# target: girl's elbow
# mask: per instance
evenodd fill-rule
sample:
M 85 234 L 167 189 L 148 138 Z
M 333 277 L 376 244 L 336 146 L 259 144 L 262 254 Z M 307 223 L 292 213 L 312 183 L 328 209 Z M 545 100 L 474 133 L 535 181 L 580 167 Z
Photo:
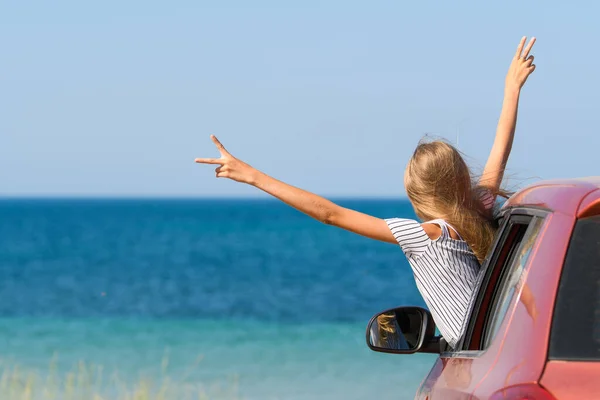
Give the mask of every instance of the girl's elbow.
M 339 226 L 340 216 L 340 215 L 339 211 L 334 208 L 329 208 L 322 211 L 321 216 L 319 219 L 322 223 L 327 224 L 325 225 Z
M 342 219 L 343 208 L 334 204 L 324 204 L 319 207 L 317 214 L 318 214 L 317 219 L 321 222 L 327 225 L 339 226 Z
M 319 218 L 320 222 L 321 222 L 326 225 L 336 225 L 336 219 L 333 212 L 326 212 Z

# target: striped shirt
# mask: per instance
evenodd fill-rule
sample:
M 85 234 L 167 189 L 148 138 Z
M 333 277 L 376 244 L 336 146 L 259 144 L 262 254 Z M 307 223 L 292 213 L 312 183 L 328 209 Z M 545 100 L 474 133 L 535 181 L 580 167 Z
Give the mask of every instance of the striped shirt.
M 465 241 L 452 239 L 449 232 L 449 225 L 442 220 L 435 220 L 427 222 L 439 225 L 442 231 L 441 237 L 431 240 L 418 221 L 409 219 L 393 218 L 385 220 L 406 256 L 412 269 L 417 286 L 427 305 L 441 334 L 450 345 L 454 348 L 462 333 L 462 328 L 470 300 L 475 288 L 480 265 L 476 257 Z
M 449 228 L 455 230 L 443 220 L 439 219 L 427 222 L 440 226 L 442 232 L 440 237 L 434 240 L 430 239 L 419 222 L 411 219 L 394 218 L 385 220 L 406 256 L 412 269 L 416 284 L 428 307 L 440 332 L 449 345 L 454 348 L 462 335 L 463 325 L 477 282 L 480 265 L 475 255 L 466 242 L 459 236 L 460 240 L 454 239 L 450 236 Z M 488 193 L 483 193 L 482 198 L 484 206 L 489 210 L 493 207 L 495 198 Z

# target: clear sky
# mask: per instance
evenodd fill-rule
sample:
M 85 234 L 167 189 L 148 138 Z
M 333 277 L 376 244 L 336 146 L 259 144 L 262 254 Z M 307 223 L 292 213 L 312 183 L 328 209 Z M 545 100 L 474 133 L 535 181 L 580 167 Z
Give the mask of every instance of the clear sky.
M 406 161 L 422 134 L 429 133 L 455 140 L 460 129 L 459 148 L 469 155 L 473 166 L 482 165 L 492 144 L 503 93 L 504 75 L 522 35 L 538 37 L 534 50 L 537 68 L 523 90 L 516 140 L 509 166 L 516 185 L 532 179 L 599 175 L 600 130 L 599 69 L 600 2 L 492 2 L 436 1 L 181 1 L 25 2 L 0 0 L 0 195 L 212 196 L 257 195 L 256 189 L 214 177 L 214 167 L 193 164 L 193 158 L 217 156 L 208 134 L 215 133 L 233 154 L 281 180 L 329 196 L 403 196 L 402 175 Z

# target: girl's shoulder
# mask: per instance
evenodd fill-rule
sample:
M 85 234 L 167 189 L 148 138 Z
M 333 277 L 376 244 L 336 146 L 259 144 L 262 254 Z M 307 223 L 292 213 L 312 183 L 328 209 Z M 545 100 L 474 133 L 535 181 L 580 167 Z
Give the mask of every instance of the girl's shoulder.
M 442 234 L 442 229 L 439 224 L 438 224 L 434 222 L 423 222 L 425 223 L 421 223 L 421 226 L 424 231 L 431 240 L 437 240 Z
M 421 223 L 422 227 L 431 240 L 436 240 L 445 234 L 454 240 L 462 240 L 461 235 L 451 226 L 445 221 L 441 219 L 437 219 Z
M 424 225 L 414 219 L 398 218 L 389 218 L 385 220 L 393 235 L 405 254 L 409 257 L 417 256 L 423 253 L 427 248 L 431 242 L 429 235 L 426 231 Z M 432 228 L 426 228 L 429 230 Z
M 459 234 L 443 220 L 440 219 L 428 221 L 422 223 L 413 219 L 399 218 L 390 218 L 385 220 L 397 242 L 408 257 L 415 257 L 424 253 L 430 245 L 442 236 L 448 236 L 455 240 L 462 240 Z

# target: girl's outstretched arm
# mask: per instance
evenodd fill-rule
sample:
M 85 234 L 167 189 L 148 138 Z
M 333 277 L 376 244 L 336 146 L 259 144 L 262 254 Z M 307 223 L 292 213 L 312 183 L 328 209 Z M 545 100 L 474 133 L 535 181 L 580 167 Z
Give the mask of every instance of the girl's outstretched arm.
M 533 64 L 534 56 L 529 54 L 534 44 L 536 39 L 532 38 L 526 48 L 524 49 L 526 37 L 523 37 L 518 46 L 517 51 L 513 59 L 506 77 L 505 86 L 504 99 L 502 109 L 497 128 L 495 140 L 490 154 L 485 166 L 484 171 L 479 183 L 483 187 L 489 188 L 493 193 L 497 193 L 500 187 L 512 146 L 517 120 L 518 105 L 521 89 L 529 76 L 535 69 L 535 64 Z
M 344 229 L 377 240 L 397 244 L 396 240 L 386 222 L 382 219 L 342 207 L 324 198 L 304 190 L 297 188 L 275 179 L 259 171 L 231 155 L 215 137 L 210 135 L 221 155 L 221 158 L 199 158 L 194 161 L 198 163 L 219 165 L 216 169 L 216 178 L 227 178 L 254 186 L 275 197 L 289 205 L 323 223 L 336 226 Z

